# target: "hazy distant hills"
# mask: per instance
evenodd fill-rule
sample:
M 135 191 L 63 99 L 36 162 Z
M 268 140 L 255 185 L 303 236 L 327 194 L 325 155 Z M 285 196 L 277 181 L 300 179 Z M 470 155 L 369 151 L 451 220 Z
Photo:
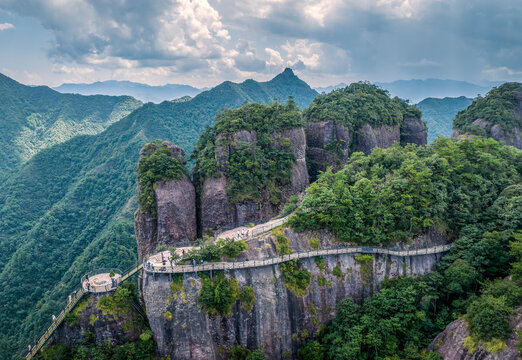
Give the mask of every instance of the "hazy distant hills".
M 54 90 L 64 93 L 69 93 L 85 95 L 108 95 L 117 96 L 126 95 L 131 96 L 144 102 L 148 102 L 159 103 L 166 100 L 171 100 L 187 96 L 194 96 L 208 89 L 206 88 L 199 89 L 188 85 L 176 84 L 168 84 L 161 86 L 153 86 L 145 84 L 127 81 L 120 81 L 111 80 L 87 84 L 85 83 L 66 83 L 54 88 Z
M 63 305 L 69 291 L 78 286 L 81 275 L 94 267 L 115 267 L 124 271 L 136 262 L 137 256 L 133 225 L 133 214 L 136 209 L 136 168 L 139 151 L 143 145 L 155 139 L 165 139 L 184 147 L 190 155 L 200 133 L 212 122 L 217 112 L 224 107 L 237 108 L 245 102 L 270 103 L 276 98 L 283 102 L 290 96 L 304 109 L 318 94 L 288 69 L 268 82 L 246 81 L 242 83 L 225 82 L 186 101 L 167 101 L 157 105 L 149 102 L 97 135 L 77 136 L 70 140 L 43 150 L 34 156 L 0 185 L 0 311 L 3 315 L 0 330 L 0 359 L 8 359 L 20 345 L 26 346 L 26 339 L 35 337 L 49 320 Z
M 380 87 L 389 91 L 391 96 L 396 96 L 408 100 L 412 104 L 417 103 L 426 98 L 433 98 L 456 97 L 464 96 L 470 98 L 474 98 L 479 94 L 484 95 L 494 86 L 501 84 L 492 83 L 487 86 L 483 86 L 463 81 L 434 79 L 426 79 L 424 80 L 399 80 L 391 82 L 381 83 L 375 83 Z M 320 93 L 325 92 L 327 93 L 333 90 L 346 86 L 345 82 L 332 86 L 314 88 Z
M 427 98 L 415 105 L 418 108 L 422 111 L 422 119 L 426 122 L 428 129 L 428 142 L 431 142 L 439 136 L 451 137 L 452 131 L 452 126 L 453 120 L 458 112 L 467 108 L 472 103 L 473 99 L 463 96 L 459 97 L 446 97 L 441 99 L 437 98 Z
M 16 167 L 44 148 L 63 142 L 75 136 L 85 134 L 97 134 L 142 105 L 140 101 L 128 96 L 87 96 L 59 93 L 45 86 L 32 87 L 21 84 L 6 76 L 0 74 L 0 176 Z

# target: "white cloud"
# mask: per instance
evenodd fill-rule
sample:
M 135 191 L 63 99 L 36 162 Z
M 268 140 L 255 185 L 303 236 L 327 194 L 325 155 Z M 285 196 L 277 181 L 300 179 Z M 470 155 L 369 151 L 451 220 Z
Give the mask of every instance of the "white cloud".
M 483 74 L 487 80 L 494 81 L 522 81 L 522 71 L 517 71 L 509 68 L 505 66 L 500 66 L 502 67 L 490 68 L 482 71 L 482 75 Z
M 9 23 L 0 23 L 0 31 L 16 28 L 15 27 L 13 24 Z
M 145 66 L 150 61 L 162 62 L 166 65 L 174 66 L 178 60 L 189 59 L 214 59 L 222 57 L 225 52 L 224 41 L 231 40 L 228 31 L 222 24 L 219 13 L 205 0 L 160 0 L 152 2 L 135 2 L 121 1 L 109 3 L 95 0 L 30 0 L 23 5 L 17 0 L 4 0 L 4 8 L 22 15 L 35 17 L 46 28 L 52 32 L 56 41 L 50 53 L 59 60 L 102 66 L 125 67 Z

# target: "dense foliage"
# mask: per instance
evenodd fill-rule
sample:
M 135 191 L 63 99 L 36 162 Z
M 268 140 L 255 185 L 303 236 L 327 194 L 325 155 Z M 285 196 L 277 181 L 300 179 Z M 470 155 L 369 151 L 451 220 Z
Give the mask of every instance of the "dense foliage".
M 393 173 L 388 172 L 380 175 L 390 181 L 381 183 L 382 188 L 394 187 L 398 183 L 407 183 L 411 178 L 392 179 L 403 165 L 405 153 L 416 163 L 420 159 L 426 159 L 422 164 L 430 169 L 432 174 L 440 173 L 445 176 L 431 178 L 444 185 L 445 192 L 429 203 L 432 208 L 444 202 L 445 217 L 439 216 L 433 225 L 444 219 L 448 220 L 447 225 L 438 224 L 441 230 L 445 229 L 456 238 L 455 245 L 438 263 L 435 271 L 417 279 L 407 277 L 384 281 L 382 291 L 366 299 L 361 306 L 346 298 L 339 304 L 336 317 L 328 327 L 318 332 L 316 337 L 303 344 L 299 354 L 304 360 L 339 359 L 440 359 L 440 355 L 423 350 L 448 323 L 460 317 L 468 323 L 472 335 L 464 343 L 469 352 L 473 352 L 479 342 L 489 351 L 500 351 L 506 347 L 505 339 L 513 330 L 508 326 L 510 317 L 522 300 L 522 284 L 519 272 L 522 266 L 522 191 L 520 184 L 521 163 L 519 151 L 501 145 L 492 140 L 482 140 L 457 142 L 441 138 L 426 149 L 407 148 L 403 149 L 393 148 L 368 157 L 372 167 L 360 162 L 358 168 L 352 163 L 347 166 L 348 172 L 340 178 L 351 176 L 363 181 L 372 181 L 377 167 L 391 169 Z M 318 208 L 329 209 L 325 202 L 308 202 L 308 209 Z M 401 218 L 408 219 L 413 215 L 405 211 Z M 328 188 L 335 188 L 337 184 L 326 183 Z M 317 213 L 317 217 L 322 219 L 325 213 Z M 347 184 L 347 192 L 355 191 Z M 403 198 L 399 191 L 397 201 Z M 380 227 L 374 226 L 374 231 L 378 232 Z M 363 221 L 358 212 L 358 220 Z M 339 211 L 339 217 L 345 216 Z
M 336 123 L 345 125 L 355 129 L 366 123 L 373 125 L 397 125 L 406 117 L 421 118 L 421 110 L 409 105 L 403 100 L 396 97 L 392 99 L 387 91 L 382 89 L 375 85 L 364 82 L 357 83 L 353 83 L 346 87 L 316 97 L 310 106 L 304 113 L 306 120 L 316 122 L 314 121 L 332 120 Z
M 274 132 L 302 126 L 301 114 L 294 100 L 290 100 L 284 105 L 276 103 L 270 105 L 254 104 L 248 104 L 236 110 L 229 109 L 217 115 L 215 124 L 207 129 L 200 137 L 192 156 L 195 161 L 194 178 L 199 187 L 207 177 L 217 177 L 221 175 L 216 158 L 222 156 L 221 152 L 229 154 L 227 149 L 234 148 L 230 152 L 224 173 L 228 180 L 227 191 L 231 203 L 243 202 L 249 200 L 258 202 L 262 200 L 262 190 L 267 190 L 270 195 L 270 201 L 275 205 L 281 202 L 281 187 L 289 183 L 290 175 L 295 158 L 290 141 L 285 138 L 274 138 Z M 255 132 L 256 141 L 234 143 L 234 134 L 240 131 Z
M 202 306 L 204 310 L 214 315 L 228 316 L 232 314 L 232 306 L 239 300 L 243 308 L 248 312 L 252 311 L 256 299 L 252 286 L 239 287 L 237 280 L 233 277 L 229 278 L 225 277 L 224 273 L 220 271 L 214 271 L 212 279 L 208 274 L 201 274 L 202 284 L 198 300 Z
M 163 142 L 160 140 L 155 140 L 145 146 L 142 151 L 143 155 L 139 159 L 137 170 L 138 176 L 138 184 L 140 188 L 140 193 L 138 198 L 138 202 L 142 209 L 147 209 L 150 213 L 152 218 L 156 218 L 156 208 L 154 191 L 157 181 L 177 180 L 181 179 L 184 175 L 188 175 L 188 171 L 186 167 L 183 163 L 184 159 L 178 159 L 173 157 L 170 150 L 168 142 Z
M 520 183 L 522 171 L 522 153 L 514 148 L 506 147 L 493 140 L 457 141 L 442 138 L 425 148 L 409 145 L 405 147 L 396 146 L 386 149 L 376 149 L 368 157 L 356 152 L 352 155 L 344 169 L 335 174 L 329 171 L 320 176 L 318 180 L 310 186 L 295 216 L 290 219 L 290 224 L 298 230 L 325 228 L 331 231 L 342 241 L 363 244 L 377 245 L 410 240 L 414 236 L 433 227 L 453 238 L 458 236 L 463 226 L 482 223 L 490 216 L 486 211 L 506 187 Z
M 290 290 L 297 296 L 302 296 L 308 292 L 308 288 L 311 282 L 312 275 L 303 265 L 298 259 L 294 259 L 279 265 L 280 270 L 286 287 Z
M 466 109 L 459 112 L 454 120 L 453 126 L 458 129 L 479 135 L 484 135 L 484 130 L 479 126 L 474 126 L 472 123 L 477 119 L 483 119 L 489 122 L 489 127 L 496 124 L 500 125 L 503 129 L 508 130 L 514 127 L 522 127 L 522 115 L 520 112 L 520 104 L 522 100 L 522 83 L 511 82 L 513 83 L 505 83 L 489 91 L 485 97 L 479 97 Z
M 437 98 L 427 98 L 415 105 L 419 109 L 422 111 L 422 118 L 426 123 L 428 131 L 428 143 L 434 141 L 438 136 L 451 137 L 453 129 L 453 120 L 458 112 L 467 108 L 472 103 L 472 99 L 461 96 L 462 97 L 454 98 L 446 97 L 441 99 Z
M 35 87 L 25 86 L 5 76 L 0 74 L 0 139 L 0 176 L 4 176 L 19 165 L 43 149 L 65 141 L 75 136 L 83 134 L 97 134 L 142 105 L 140 101 L 128 96 L 85 96 L 69 94 L 61 94 L 45 86 Z
M 157 139 L 167 139 L 183 148 L 190 154 L 200 133 L 213 121 L 217 111 L 223 107 L 238 108 L 245 102 L 269 103 L 275 98 L 286 100 L 290 95 L 304 108 L 318 94 L 292 74 L 284 73 L 265 83 L 250 81 L 239 84 L 226 82 L 187 101 L 145 105 L 97 135 L 75 137 L 67 142 L 42 150 L 0 185 L 0 310 L 3 314 L 0 332 L 0 358 L 14 357 L 18 349 L 27 347 L 25 338 L 35 338 L 41 331 L 53 313 L 58 313 L 65 303 L 68 293 L 79 285 L 80 277 L 94 267 L 112 267 L 124 271 L 136 264 L 137 256 L 133 214 L 136 208 L 136 166 L 140 149 L 147 143 Z

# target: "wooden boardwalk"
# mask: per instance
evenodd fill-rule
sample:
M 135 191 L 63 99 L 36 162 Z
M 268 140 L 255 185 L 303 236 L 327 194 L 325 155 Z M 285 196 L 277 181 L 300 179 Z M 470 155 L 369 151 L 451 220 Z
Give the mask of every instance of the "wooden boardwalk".
M 166 266 L 160 266 L 156 264 L 152 267 L 148 267 L 145 263 L 143 267 L 146 272 L 153 273 L 188 273 L 215 270 L 227 270 L 251 268 L 267 266 L 287 262 L 294 259 L 300 259 L 318 256 L 346 254 L 379 254 L 403 257 L 415 256 L 442 253 L 448 251 L 454 244 L 447 244 L 422 249 L 404 250 L 393 250 L 385 248 L 375 247 L 344 247 L 332 249 L 313 250 L 298 252 L 287 255 L 267 259 L 230 262 L 216 262 L 199 265 L 171 265 L 167 262 Z

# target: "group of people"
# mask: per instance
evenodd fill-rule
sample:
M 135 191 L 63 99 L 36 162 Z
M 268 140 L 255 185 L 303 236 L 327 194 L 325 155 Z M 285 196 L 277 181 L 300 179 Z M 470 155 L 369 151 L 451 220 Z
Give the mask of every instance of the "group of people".
M 237 238 L 234 240 L 239 240 L 243 239 L 248 238 L 249 234 L 249 230 L 246 230 L 246 233 L 245 230 L 246 229 L 241 229 L 241 231 L 238 230 L 237 233 Z

